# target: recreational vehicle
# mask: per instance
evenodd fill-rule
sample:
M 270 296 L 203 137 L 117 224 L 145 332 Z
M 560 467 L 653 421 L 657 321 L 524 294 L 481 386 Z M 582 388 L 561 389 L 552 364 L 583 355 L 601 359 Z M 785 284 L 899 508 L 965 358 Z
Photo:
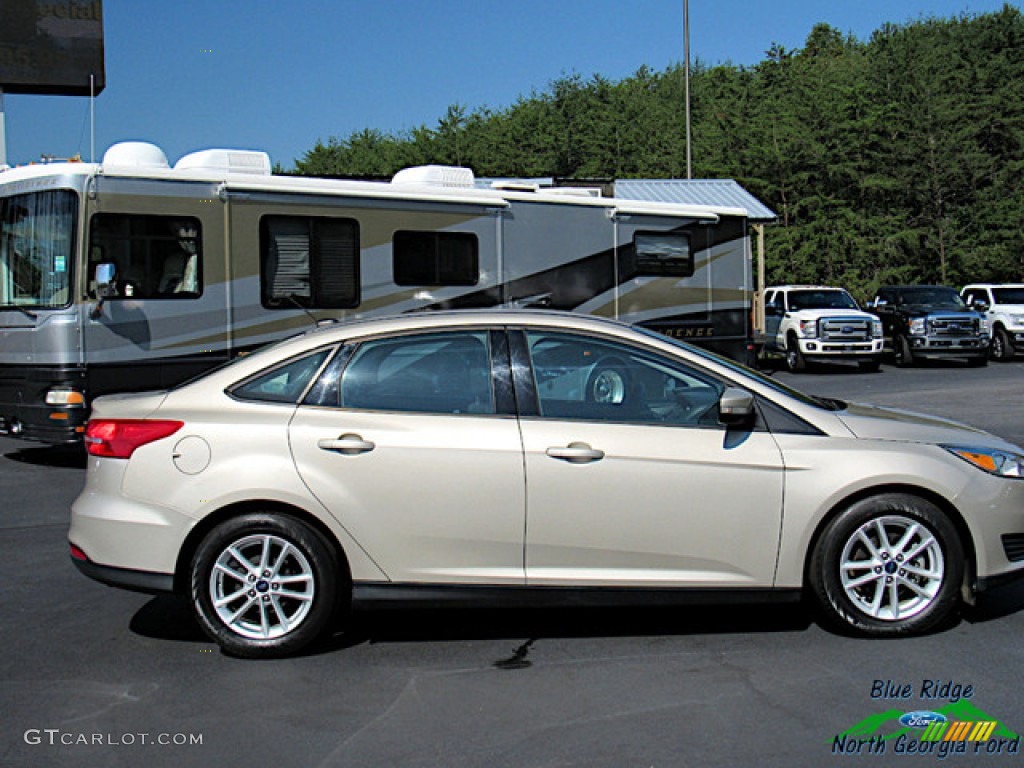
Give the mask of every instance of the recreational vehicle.
M 541 306 L 619 318 L 744 359 L 750 344 L 751 273 L 746 214 L 743 209 L 651 203 L 604 197 L 587 190 L 542 188 L 510 183 L 481 187 L 468 169 L 433 165 L 402 170 L 389 183 L 274 176 L 265 152 L 208 149 L 184 156 L 172 166 L 158 147 L 138 141 L 111 146 L 100 163 L 62 163 L 22 167 L 0 171 L 0 434 L 57 444 L 80 440 L 92 398 L 107 393 L 169 387 L 230 358 L 323 321 L 446 308 Z

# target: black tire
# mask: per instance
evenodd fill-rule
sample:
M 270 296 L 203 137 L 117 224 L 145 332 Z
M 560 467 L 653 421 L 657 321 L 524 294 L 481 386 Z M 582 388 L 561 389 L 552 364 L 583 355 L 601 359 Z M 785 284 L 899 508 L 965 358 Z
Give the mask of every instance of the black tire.
M 296 518 L 281 513 L 250 513 L 227 521 L 214 528 L 202 541 L 191 563 L 190 594 L 194 612 L 203 630 L 229 654 L 249 658 L 275 658 L 297 653 L 322 637 L 335 619 L 341 597 L 350 595 L 345 575 L 332 548 L 320 533 Z M 228 599 L 215 605 L 216 596 Z M 242 554 L 245 564 L 232 552 Z
M 786 358 L 786 363 L 787 367 L 790 372 L 798 372 L 805 371 L 807 367 L 807 363 L 799 347 L 797 339 L 793 337 L 789 337 L 787 341 Z
M 858 366 L 861 372 L 871 373 L 878 372 L 880 368 L 880 360 L 876 359 L 872 359 L 868 360 L 862 360 L 858 361 Z
M 909 341 L 905 336 L 900 335 L 893 338 L 893 349 L 896 365 L 903 368 L 914 366 L 914 360 Z
M 1001 327 L 996 329 L 992 339 L 990 352 L 993 359 L 1003 362 L 1013 359 L 1016 351 L 1012 340 L 1007 332 L 1004 328 Z
M 598 361 L 588 379 L 586 391 L 586 400 L 590 402 L 612 405 L 618 405 L 623 403 L 627 397 L 629 386 L 629 374 L 624 364 L 619 359 L 613 358 Z
M 957 609 L 965 565 L 963 547 L 955 528 L 947 516 L 931 502 L 909 494 L 892 493 L 869 497 L 852 504 L 833 519 L 819 537 L 808 566 L 808 585 L 825 622 L 840 630 L 866 636 L 889 637 L 923 633 L 951 619 Z M 903 560 L 903 552 L 913 552 L 911 559 Z M 882 531 L 888 544 L 882 545 Z M 871 541 L 874 550 L 863 542 Z

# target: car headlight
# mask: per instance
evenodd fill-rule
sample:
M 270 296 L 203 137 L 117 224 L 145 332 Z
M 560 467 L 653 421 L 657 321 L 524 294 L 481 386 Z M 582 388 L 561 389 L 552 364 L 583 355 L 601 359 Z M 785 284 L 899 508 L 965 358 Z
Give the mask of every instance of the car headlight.
M 817 338 L 817 320 L 799 320 L 799 326 L 801 334 L 804 338 Z
M 881 320 L 872 320 L 872 332 L 873 338 L 877 339 L 883 337 L 883 325 Z
M 913 318 L 909 324 L 909 332 L 914 335 L 924 335 L 926 332 L 926 323 L 925 318 Z
M 979 331 L 986 336 L 989 332 L 990 327 L 987 318 L 981 318 L 979 324 Z
M 996 476 L 1019 479 L 1024 478 L 1024 456 L 1008 451 L 973 446 L 953 445 L 944 445 L 943 447 L 954 455 L 982 470 Z

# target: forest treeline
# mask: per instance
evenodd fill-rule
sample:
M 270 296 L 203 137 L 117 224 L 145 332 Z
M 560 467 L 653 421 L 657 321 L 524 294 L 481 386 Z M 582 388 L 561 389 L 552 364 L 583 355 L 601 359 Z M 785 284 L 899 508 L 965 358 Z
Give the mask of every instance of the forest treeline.
M 690 68 L 693 178 L 734 178 L 779 214 L 766 232 L 768 281 L 842 284 L 863 299 L 881 284 L 932 282 L 957 285 L 970 281 L 1022 281 L 1024 273 L 1024 15 L 1009 4 L 997 13 L 884 25 L 863 42 L 822 23 L 813 28 L 801 50 L 773 47 L 756 66 L 697 64 Z M 568 75 L 500 110 L 452 105 L 437 123 L 394 136 L 370 128 L 317 145 L 295 164 L 297 173 L 327 176 L 388 176 L 408 165 L 439 163 L 470 166 L 478 176 L 601 178 L 684 178 L 686 174 L 684 72 L 681 64 L 658 72 L 645 67 L 618 83 L 599 76 Z

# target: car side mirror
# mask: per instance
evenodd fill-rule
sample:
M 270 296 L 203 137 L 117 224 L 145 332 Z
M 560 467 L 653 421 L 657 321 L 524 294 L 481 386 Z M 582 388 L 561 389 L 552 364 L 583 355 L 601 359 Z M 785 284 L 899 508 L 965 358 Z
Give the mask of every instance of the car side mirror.
M 118 294 L 115 282 L 116 276 L 116 265 L 112 262 L 101 262 L 96 265 L 94 275 L 98 302 L 89 312 L 90 319 L 98 320 L 102 315 L 103 302 L 108 298 Z
M 990 305 L 986 301 L 982 300 L 975 300 L 970 306 L 974 309 L 979 312 L 986 312 L 990 309 Z
M 752 423 L 755 415 L 755 399 L 753 394 L 743 389 L 732 387 L 725 389 L 719 399 L 719 420 L 721 424 L 728 426 L 740 426 Z
M 116 287 L 114 282 L 116 275 L 116 265 L 112 262 L 101 262 L 95 266 L 95 273 L 96 293 L 99 298 L 105 298 L 116 295 Z

